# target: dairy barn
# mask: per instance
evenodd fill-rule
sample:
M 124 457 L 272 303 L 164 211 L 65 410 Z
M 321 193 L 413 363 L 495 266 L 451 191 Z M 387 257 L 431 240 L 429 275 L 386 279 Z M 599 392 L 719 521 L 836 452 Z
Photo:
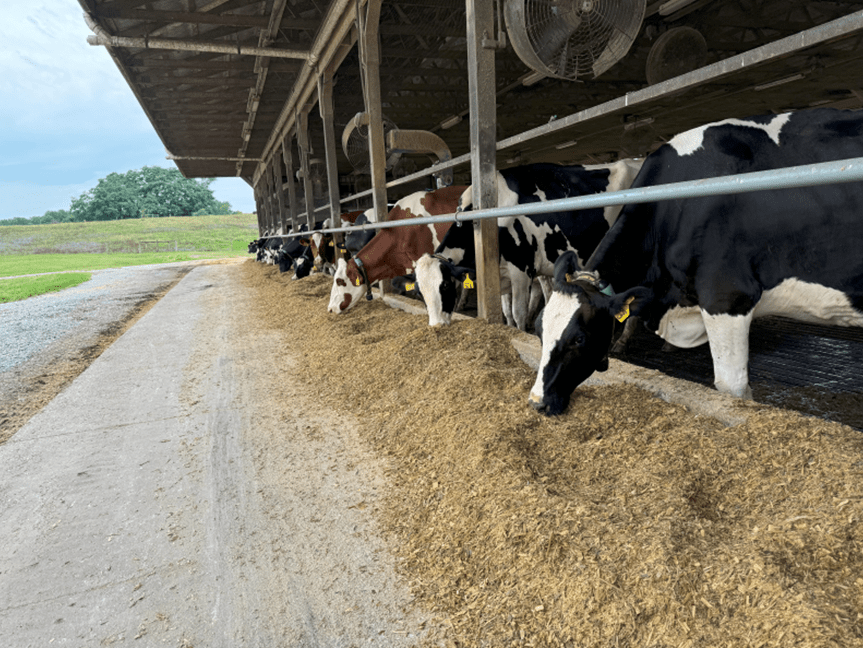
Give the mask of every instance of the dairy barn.
M 79 0 L 92 43 L 113 59 L 179 169 L 187 177 L 241 177 L 255 194 L 259 232 L 246 261 L 196 266 L 0 449 L 8 503 L 0 630 L 14 645 L 341 646 L 771 647 L 860 645 L 862 638 L 862 18 L 861 3 L 788 0 L 413 0 Z

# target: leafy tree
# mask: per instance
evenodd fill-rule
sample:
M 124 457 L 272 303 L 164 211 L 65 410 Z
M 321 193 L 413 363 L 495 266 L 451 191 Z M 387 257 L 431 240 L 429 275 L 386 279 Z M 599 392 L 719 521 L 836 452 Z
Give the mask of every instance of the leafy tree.
M 228 202 L 217 201 L 209 186 L 215 179 L 186 179 L 176 168 L 146 167 L 123 174 L 112 173 L 98 181 L 97 186 L 72 199 L 69 210 L 48 211 L 42 216 L 0 220 L 1 225 L 27 225 L 85 221 L 116 220 L 128 218 L 199 215 L 227 215 L 235 213 Z
M 203 207 L 192 214 L 193 216 L 214 215 L 230 215 L 238 212 L 234 211 L 226 200 L 221 202 L 216 201 L 213 207 L 209 208 Z
M 13 218 L 0 220 L 0 225 L 27 225 L 31 224 L 30 219 L 22 217 L 17 217 Z
M 186 179 L 176 168 L 146 167 L 123 174 L 113 173 L 98 181 L 98 185 L 72 201 L 70 211 L 76 221 L 91 220 L 114 220 L 130 218 L 194 215 L 198 213 L 214 214 L 220 213 L 221 203 L 215 200 L 209 186 L 214 179 Z

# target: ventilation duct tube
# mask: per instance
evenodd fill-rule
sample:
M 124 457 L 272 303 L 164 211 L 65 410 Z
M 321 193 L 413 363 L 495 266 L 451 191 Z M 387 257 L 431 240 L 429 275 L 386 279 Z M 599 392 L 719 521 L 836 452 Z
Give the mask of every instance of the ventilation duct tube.
M 426 131 L 397 129 L 386 134 L 386 148 L 388 153 L 433 155 L 437 157 L 437 162 L 449 161 L 452 157 L 449 148 L 441 138 L 432 132 Z M 433 175 L 439 188 L 450 186 L 453 181 L 452 169 L 445 169 Z

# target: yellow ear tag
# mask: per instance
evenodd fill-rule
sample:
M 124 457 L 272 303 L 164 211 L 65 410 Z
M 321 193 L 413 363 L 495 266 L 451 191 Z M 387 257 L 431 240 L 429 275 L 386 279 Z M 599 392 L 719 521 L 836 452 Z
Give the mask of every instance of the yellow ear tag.
M 359 287 L 361 284 L 361 280 L 359 277 L 355 279 L 355 285 Z
M 629 305 L 635 298 L 630 296 L 619 313 L 614 316 L 617 321 L 623 322 L 629 317 L 630 313 Z
M 463 287 L 467 289 L 472 289 L 476 286 L 474 286 L 474 283 L 470 278 L 467 274 L 463 282 Z
M 405 290 L 410 291 L 410 290 L 414 290 L 415 286 L 415 284 L 413 283 L 406 283 L 405 286 Z
M 330 241 L 329 246 L 335 246 L 335 245 L 334 241 Z

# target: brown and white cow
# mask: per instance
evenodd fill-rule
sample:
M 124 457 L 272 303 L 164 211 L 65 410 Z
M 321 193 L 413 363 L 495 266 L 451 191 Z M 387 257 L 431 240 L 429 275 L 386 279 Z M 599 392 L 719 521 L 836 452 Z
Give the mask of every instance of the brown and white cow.
M 431 253 L 440 243 L 452 223 L 447 222 L 433 225 L 420 225 L 383 229 L 367 244 L 349 260 L 338 258 L 328 308 L 328 312 L 341 313 L 353 307 L 367 291 L 370 297 L 369 286 L 376 281 L 390 279 L 412 272 L 415 261 L 425 253 Z M 400 199 L 390 211 L 388 217 L 389 221 L 418 217 L 455 213 L 465 186 L 453 186 L 432 191 L 420 191 Z

